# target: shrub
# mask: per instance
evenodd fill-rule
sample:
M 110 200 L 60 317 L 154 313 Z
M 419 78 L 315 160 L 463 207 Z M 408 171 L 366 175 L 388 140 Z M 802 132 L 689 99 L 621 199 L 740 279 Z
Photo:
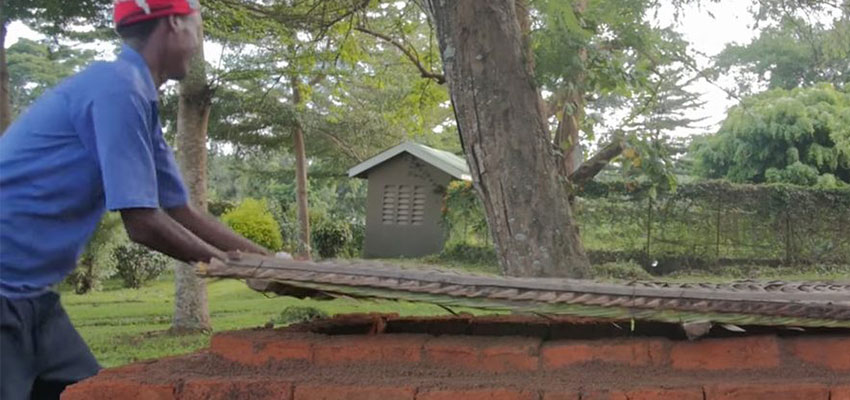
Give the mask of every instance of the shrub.
M 321 258 L 333 258 L 343 254 L 346 248 L 352 240 L 352 232 L 348 224 L 344 222 L 331 219 L 325 219 L 317 226 L 312 234 L 312 239 L 315 249 Z
M 346 256 L 351 258 L 355 258 L 362 257 L 363 250 L 365 241 L 365 230 L 366 232 L 365 224 L 361 223 L 355 223 L 350 225 L 352 237 L 346 249 Z
M 592 266 L 592 275 L 596 278 L 620 279 L 627 280 L 649 280 L 654 277 L 634 261 L 629 261 L 627 262 L 611 262 Z
M 312 307 L 296 306 L 288 306 L 280 314 L 269 321 L 270 325 L 288 325 L 296 323 L 307 322 L 317 319 L 329 317 L 324 311 Z
M 452 261 L 467 264 L 477 264 L 498 265 L 498 258 L 493 246 L 487 245 L 477 245 L 466 243 L 454 243 L 446 246 L 439 256 L 440 260 Z
M 225 200 L 210 200 L 207 205 L 207 210 L 212 216 L 220 217 L 237 206 L 233 203 Z
M 138 289 L 145 283 L 155 279 L 164 272 L 168 264 L 168 258 L 161 254 L 152 251 L 143 246 L 136 244 L 127 244 L 115 248 L 113 252 L 113 256 L 117 265 L 118 276 L 122 279 L 124 287 L 129 288 Z
M 116 264 L 112 254 L 113 249 L 127 241 L 126 235 L 123 230 L 120 215 L 116 213 L 108 213 L 104 215 L 86 246 L 76 269 L 66 278 L 66 282 L 72 286 L 76 294 L 83 294 L 93 290 L 98 290 L 101 286 L 103 281 L 112 277 L 116 271 Z
M 486 244 L 490 242 L 487 222 L 483 206 L 478 197 L 471 182 L 459 181 L 453 181 L 448 186 L 443 198 L 442 222 L 448 233 L 448 241 L 454 243 Z
M 247 198 L 238 206 L 222 215 L 221 220 L 232 229 L 238 233 L 260 245 L 271 250 L 276 251 L 282 249 L 283 241 L 279 225 L 267 207 L 265 200 L 260 200 Z

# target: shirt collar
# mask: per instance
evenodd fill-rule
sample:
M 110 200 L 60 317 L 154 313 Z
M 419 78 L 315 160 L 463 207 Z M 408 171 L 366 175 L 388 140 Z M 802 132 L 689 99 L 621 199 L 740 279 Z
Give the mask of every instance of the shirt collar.
M 131 47 L 125 44 L 124 44 L 118 58 L 129 63 L 138 70 L 143 80 L 143 90 L 150 101 L 158 101 L 158 90 L 154 83 L 154 81 L 149 67 L 141 54 Z

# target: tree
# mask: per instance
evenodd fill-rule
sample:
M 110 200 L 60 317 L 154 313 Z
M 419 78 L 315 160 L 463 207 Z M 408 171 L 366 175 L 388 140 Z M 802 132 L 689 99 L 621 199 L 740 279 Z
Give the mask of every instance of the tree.
M 297 206 L 300 230 L 296 256 L 307 259 L 311 258 L 310 243 L 310 229 L 308 200 L 307 159 L 303 124 L 297 116 L 299 110 L 304 110 L 313 86 L 324 80 L 329 70 L 335 67 L 333 58 L 327 56 L 336 54 L 338 58 L 344 48 L 338 45 L 340 37 L 334 34 L 333 22 L 327 25 L 320 22 L 340 12 L 345 13 L 349 10 L 344 8 L 327 10 L 328 3 L 302 4 L 287 10 L 283 13 L 274 5 L 264 8 L 260 5 L 252 2 L 223 2 L 223 7 L 218 10 L 218 15 L 233 15 L 229 12 L 244 13 L 253 13 L 264 12 L 275 15 L 280 25 L 271 27 L 275 35 L 270 38 L 267 33 L 228 17 L 229 21 L 226 25 L 236 24 L 240 27 L 246 27 L 248 32 L 239 32 L 240 38 L 248 37 L 261 46 L 257 53 L 272 64 L 274 73 L 277 77 L 267 86 L 260 84 L 262 93 L 261 104 L 267 99 L 273 102 L 281 98 L 282 93 L 279 87 L 288 83 L 288 106 L 297 113 L 288 123 L 292 141 L 292 149 L 296 160 Z M 307 30 L 297 30 L 301 25 L 303 19 L 314 20 L 321 32 L 318 36 Z M 221 37 L 228 38 L 233 36 L 230 32 L 219 30 Z M 325 46 L 321 47 L 314 44 L 324 39 Z M 273 76 L 265 72 L 265 79 Z M 241 119 L 236 123 L 243 123 L 245 119 Z M 304 44 L 313 42 L 313 46 Z M 293 116 L 292 112 L 284 114 Z
M 799 88 L 791 90 L 775 89 L 744 99 L 741 104 L 731 110 L 717 134 L 704 137 L 694 143 L 697 173 L 710 178 L 723 178 L 738 182 L 783 182 L 809 186 L 813 185 L 832 186 L 850 183 L 850 94 L 839 91 L 829 84 L 820 84 L 810 88 Z
M 418 135 L 445 121 L 448 110 L 434 111 L 448 99 L 444 89 L 428 81 L 412 82 L 408 75 L 394 81 L 379 76 L 381 72 L 396 71 L 400 56 L 394 47 L 387 51 L 383 41 L 363 43 L 357 40 L 367 36 L 356 33 L 368 29 L 354 16 L 370 2 L 358 1 L 332 3 L 324 1 L 305 2 L 295 7 L 262 6 L 251 2 L 224 1 L 214 13 L 228 17 L 215 20 L 218 32 L 215 36 L 226 43 L 233 43 L 239 57 L 226 58 L 218 82 L 215 113 L 222 111 L 221 118 L 214 117 L 210 132 L 214 138 L 243 146 L 259 146 L 269 150 L 289 146 L 295 162 L 297 213 L 300 227 L 297 256 L 310 258 L 310 236 L 307 169 L 308 156 L 323 157 L 343 169 L 398 141 L 399 136 Z M 395 12 L 410 10 L 412 6 L 400 10 L 396 7 L 370 13 L 370 22 L 378 24 L 397 20 Z M 264 30 L 231 16 L 244 13 L 260 15 Z M 419 19 L 404 29 L 411 34 L 425 27 L 425 20 Z M 383 93 L 402 93 L 401 102 L 392 103 Z M 245 39 L 255 44 L 255 48 L 244 50 Z M 363 99 L 375 99 L 374 104 Z
M 759 87 L 753 87 L 753 83 L 759 83 L 769 89 L 784 88 L 809 87 L 820 82 L 828 82 L 839 87 L 846 85 L 850 79 L 850 9 L 832 22 L 832 26 L 827 27 L 822 23 L 809 21 L 801 17 L 791 16 L 784 16 L 776 26 L 770 26 L 761 31 L 758 37 L 747 45 L 729 45 L 715 58 L 718 72 L 729 73 L 735 70 L 740 71 L 734 75 L 738 83 L 738 92 L 744 94 L 751 93 Z
M 435 24 L 461 136 L 477 189 L 483 201 L 504 272 L 510 275 L 585 277 L 590 266 L 577 232 L 568 198 L 572 198 L 572 188 L 591 179 L 628 146 L 636 150 L 653 150 L 651 145 L 638 146 L 671 125 L 635 118 L 648 110 L 660 108 L 659 82 L 674 86 L 684 83 L 664 78 L 677 63 L 691 63 L 685 43 L 673 30 L 654 27 L 646 16 L 657 3 L 650 1 L 600 2 L 572 1 L 495 1 L 487 5 L 428 2 Z M 583 157 L 577 151 L 582 133 L 593 140 L 597 118 L 587 118 L 586 108 L 591 107 L 598 114 L 611 107 L 631 109 L 631 119 L 609 133 L 608 144 L 582 163 Z M 692 102 L 666 103 L 678 107 L 691 106 Z M 552 94 L 542 99 L 541 88 Z M 643 156 L 650 157 L 663 154 L 657 151 Z
M 507 274 L 525 276 L 559 276 L 588 277 L 590 266 L 573 217 L 566 184 L 559 175 L 533 71 L 524 50 L 524 37 L 513 0 L 495 0 L 488 2 L 428 2 L 437 30 L 441 53 L 462 140 L 474 182 L 484 204 L 496 248 Z
M 23 38 L 7 49 L 7 62 L 11 85 L 15 88 L 10 97 L 12 117 L 16 116 L 40 96 L 45 90 L 56 85 L 63 79 L 71 75 L 87 64 L 94 58 L 95 52 L 90 50 L 76 50 L 71 47 L 46 41 L 34 41 Z
M 58 0 L 5 0 L 0 3 L 0 136 L 11 122 L 12 116 L 10 101 L 10 77 L 7 65 L 7 58 L 5 44 L 8 24 L 13 21 L 23 21 L 35 27 L 40 31 L 56 35 L 66 32 L 73 23 L 82 21 L 91 22 L 103 22 L 103 11 L 113 2 L 109 0 L 84 0 L 69 2 Z
M 189 74 L 180 82 L 177 124 L 177 158 L 194 206 L 202 211 L 207 211 L 207 197 L 206 193 L 207 177 L 207 129 L 210 110 L 212 93 L 207 82 L 204 56 L 202 47 L 192 60 Z M 194 266 L 177 262 L 175 269 L 175 312 L 171 329 L 178 332 L 189 331 L 207 331 L 211 330 L 205 281 L 196 275 Z M 204 37 L 202 29 L 199 33 L 201 43 Z

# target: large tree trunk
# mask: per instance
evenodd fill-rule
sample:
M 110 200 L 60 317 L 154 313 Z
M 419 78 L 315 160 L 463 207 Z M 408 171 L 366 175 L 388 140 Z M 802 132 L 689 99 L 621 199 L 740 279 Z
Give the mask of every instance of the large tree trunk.
M 11 123 L 10 88 L 10 79 L 6 57 L 5 41 L 7 33 L 7 21 L 4 19 L 0 21 L 0 136 L 4 133 L 6 129 Z
M 207 155 L 207 126 L 211 103 L 211 93 L 206 78 L 202 49 L 194 58 L 189 74 L 180 84 L 180 90 L 177 129 L 177 157 L 182 170 L 182 174 L 191 195 L 193 206 L 205 211 L 207 207 L 206 197 Z M 207 331 L 211 329 L 205 281 L 197 276 L 192 266 L 178 262 L 175 271 L 175 311 L 171 330 L 179 332 Z
M 300 259 L 311 259 L 311 239 L 309 215 L 308 194 L 307 163 L 303 129 L 299 122 L 297 123 L 293 131 L 293 150 L 296 160 L 296 190 L 297 216 L 299 227 L 299 237 L 296 252 L 296 257 Z M 301 91 L 298 78 L 294 76 L 290 78 L 293 94 L 292 103 L 297 107 L 301 104 L 302 98 Z
M 589 262 L 581 242 L 568 199 L 568 190 L 559 173 L 530 66 L 524 56 L 523 39 L 514 0 L 462 1 L 428 0 L 429 6 L 437 28 L 440 47 L 461 137 L 475 185 L 485 206 L 491 232 L 505 273 L 514 276 L 553 276 L 586 277 L 589 271 Z

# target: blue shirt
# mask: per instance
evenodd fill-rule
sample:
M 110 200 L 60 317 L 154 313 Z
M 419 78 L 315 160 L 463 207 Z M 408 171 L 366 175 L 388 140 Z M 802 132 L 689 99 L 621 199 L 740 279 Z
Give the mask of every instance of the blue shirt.
M 12 298 L 33 297 L 46 292 L 50 286 L 63 280 L 75 267 L 79 257 L 105 211 L 132 208 L 170 208 L 188 204 L 188 196 L 171 150 L 163 139 L 158 113 L 158 94 L 148 66 L 140 54 L 125 45 L 116 61 L 95 63 L 46 93 L 15 121 L 0 139 L 0 295 Z

